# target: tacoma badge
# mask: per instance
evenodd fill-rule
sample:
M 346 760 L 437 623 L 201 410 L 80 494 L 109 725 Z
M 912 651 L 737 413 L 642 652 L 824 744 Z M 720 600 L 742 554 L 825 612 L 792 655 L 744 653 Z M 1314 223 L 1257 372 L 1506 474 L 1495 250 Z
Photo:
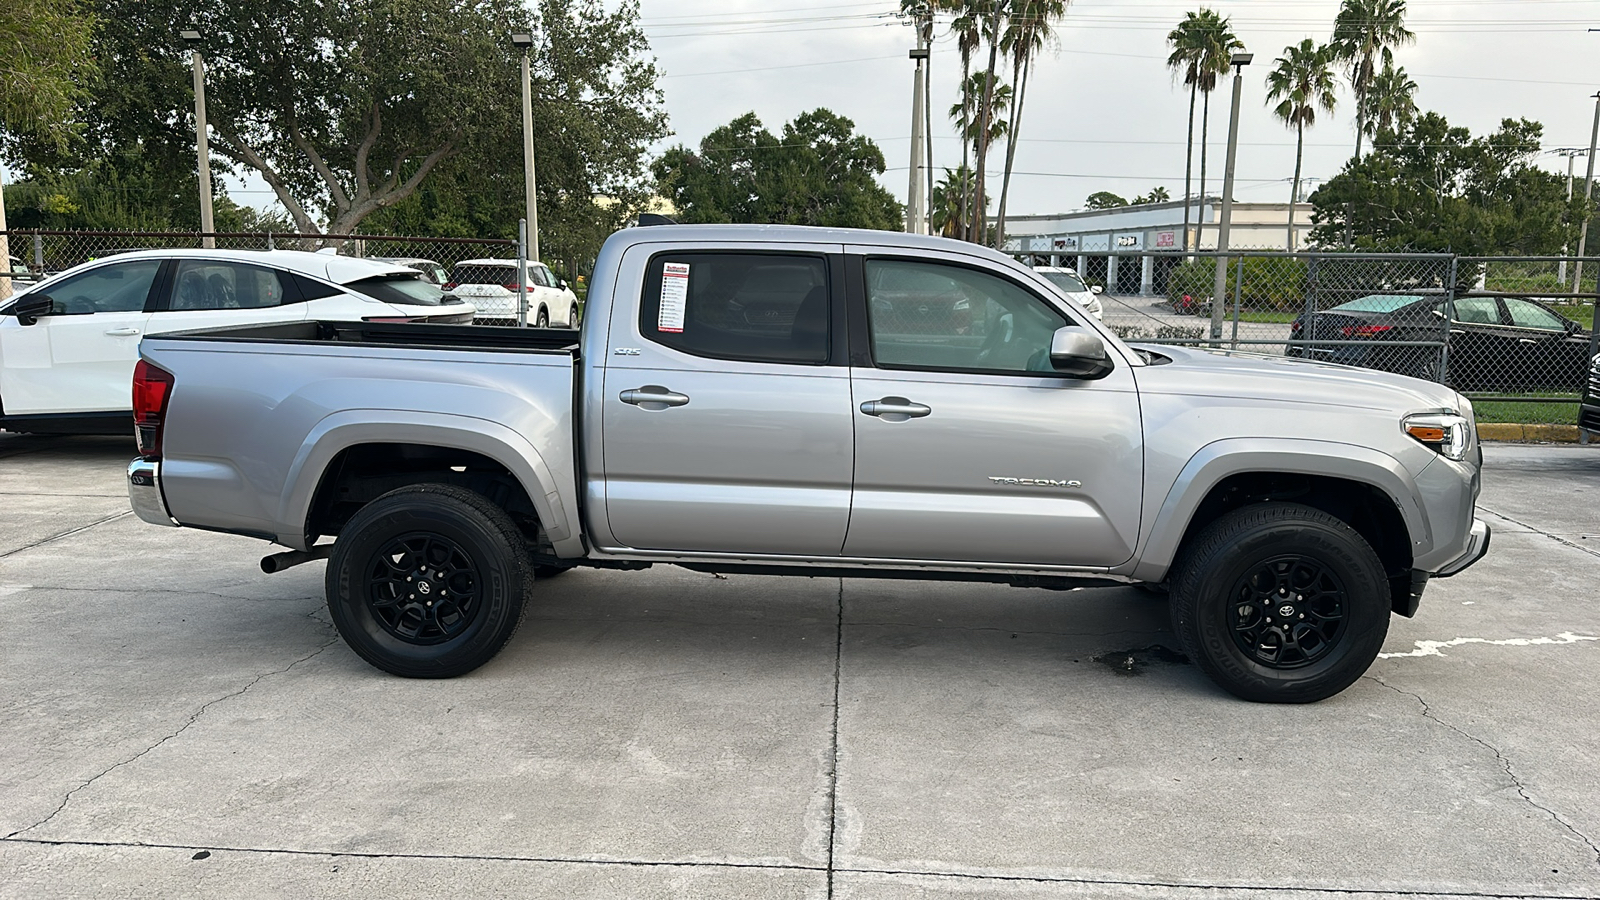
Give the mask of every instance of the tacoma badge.
M 989 476 L 989 480 L 996 484 L 1011 486 L 1036 486 L 1055 487 L 1072 489 L 1082 487 L 1081 482 L 1076 480 L 1037 479 L 1031 478 L 1022 478 L 999 476 Z

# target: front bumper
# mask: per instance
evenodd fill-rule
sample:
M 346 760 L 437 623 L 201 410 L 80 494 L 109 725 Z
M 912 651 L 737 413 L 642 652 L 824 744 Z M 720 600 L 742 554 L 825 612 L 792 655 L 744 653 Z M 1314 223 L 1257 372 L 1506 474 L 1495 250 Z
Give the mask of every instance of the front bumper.
M 138 459 L 130 463 L 127 476 L 130 505 L 139 518 L 151 524 L 174 527 L 179 524 L 169 513 L 165 504 L 160 485 L 160 462 Z
M 1488 525 L 1480 519 L 1474 519 L 1469 533 L 1467 550 L 1460 556 L 1443 566 L 1435 573 L 1435 577 L 1449 577 L 1466 569 L 1482 558 L 1488 551 L 1491 539 L 1491 531 Z

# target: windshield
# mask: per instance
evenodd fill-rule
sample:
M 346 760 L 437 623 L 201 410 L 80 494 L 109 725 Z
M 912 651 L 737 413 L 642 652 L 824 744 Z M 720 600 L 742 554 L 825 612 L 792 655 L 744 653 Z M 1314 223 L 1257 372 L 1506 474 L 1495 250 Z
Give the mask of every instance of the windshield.
M 1333 307 L 1329 311 L 1367 312 L 1390 313 L 1422 300 L 1422 296 L 1412 295 L 1371 295 Z
M 1074 274 L 1066 272 L 1039 272 L 1044 278 L 1063 290 L 1070 293 L 1077 293 L 1086 292 L 1090 289 Z
M 424 280 L 419 273 L 394 273 L 366 278 L 350 283 L 346 287 L 357 292 L 384 302 L 401 305 L 426 306 L 438 306 L 444 303 L 444 293 L 439 287 Z

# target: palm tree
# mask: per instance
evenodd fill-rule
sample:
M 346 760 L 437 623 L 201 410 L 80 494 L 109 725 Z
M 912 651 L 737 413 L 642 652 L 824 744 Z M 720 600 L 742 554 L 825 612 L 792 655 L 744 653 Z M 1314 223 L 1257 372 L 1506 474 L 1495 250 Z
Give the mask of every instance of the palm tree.
M 1287 249 L 1296 250 L 1295 218 L 1302 172 L 1304 130 L 1315 123 L 1318 110 L 1330 113 L 1336 108 L 1336 89 L 1333 71 L 1333 50 L 1328 46 L 1317 46 L 1312 39 L 1307 38 L 1297 45 L 1289 45 L 1267 78 L 1268 90 L 1266 103 L 1278 102 L 1272 111 L 1285 125 L 1295 129 L 1297 138 L 1296 161 L 1289 213 Z
M 950 26 L 951 32 L 955 37 L 962 64 L 961 85 L 966 86 L 971 78 L 971 65 L 973 57 L 981 45 L 982 35 L 980 7 L 984 4 L 984 0 L 941 0 L 942 8 L 956 15 Z M 970 198 L 964 195 L 960 199 L 962 211 L 959 221 L 964 229 L 970 221 L 966 213 L 971 204 Z M 970 167 L 969 145 L 963 140 L 961 171 L 967 171 Z M 962 122 L 971 119 L 970 94 L 963 89 L 962 102 L 969 107 L 962 113 Z M 965 231 L 955 236 L 972 241 L 974 236 Z M 970 190 L 970 179 L 962 183 Z
M 1331 42 L 1335 60 L 1347 66 L 1347 77 L 1356 96 L 1357 130 L 1355 157 L 1360 160 L 1363 136 L 1367 133 L 1367 96 L 1379 71 L 1379 61 L 1386 67 L 1393 65 L 1393 47 L 1414 42 L 1415 34 L 1404 27 L 1407 0 L 1344 0 L 1336 17 Z
M 961 138 L 968 147 L 976 148 L 980 143 L 980 122 L 976 115 L 977 109 L 974 101 L 985 94 L 985 72 L 972 73 L 962 89 L 962 100 L 950 107 L 949 115 Z M 986 139 L 991 143 L 1005 138 L 1008 133 L 1009 120 L 1007 116 L 1013 97 L 1013 88 L 1001 82 L 993 90 L 991 96 L 992 114 L 989 119 Z
M 1013 83 L 1016 87 L 1007 134 L 1007 148 L 996 228 L 996 247 L 1004 246 L 1005 222 L 1010 184 L 1028 80 L 1035 58 L 1053 39 L 1053 23 L 1065 16 L 1070 0 L 1016 0 L 1002 45 L 1011 58 L 1013 70 Z
M 984 90 L 979 107 L 978 121 L 983 124 L 993 121 L 997 118 L 993 104 L 993 95 L 997 80 L 995 75 L 1001 38 L 1001 21 L 1009 12 L 1008 0 L 992 0 L 984 30 L 984 37 L 989 46 L 988 61 L 985 71 Z M 980 126 L 977 130 L 980 139 L 976 147 L 975 184 L 974 222 L 975 232 L 973 240 L 980 243 L 984 242 L 986 233 L 986 169 L 988 152 L 991 142 L 989 135 L 992 129 Z
M 963 167 L 955 171 L 944 169 L 944 176 L 933 188 L 930 199 L 930 225 L 933 232 L 946 237 L 960 237 L 968 231 L 968 224 L 965 220 L 967 198 L 971 196 L 972 172 L 969 167 Z
M 1203 206 L 1205 197 L 1210 94 L 1217 87 L 1220 77 L 1230 69 L 1232 53 L 1245 48 L 1241 40 L 1232 32 L 1229 19 L 1210 9 L 1203 8 L 1196 12 L 1189 13 L 1167 37 L 1172 50 L 1167 65 L 1191 87 L 1188 155 L 1190 162 L 1186 163 L 1185 249 L 1188 249 L 1189 188 L 1193 149 L 1193 110 L 1196 93 L 1204 94 L 1201 137 L 1199 198 Z
M 1365 123 L 1367 136 L 1373 138 L 1376 145 L 1377 135 L 1387 132 L 1397 132 L 1412 122 L 1417 114 L 1415 96 L 1418 86 L 1407 74 L 1403 68 L 1386 65 L 1373 79 L 1366 95 Z

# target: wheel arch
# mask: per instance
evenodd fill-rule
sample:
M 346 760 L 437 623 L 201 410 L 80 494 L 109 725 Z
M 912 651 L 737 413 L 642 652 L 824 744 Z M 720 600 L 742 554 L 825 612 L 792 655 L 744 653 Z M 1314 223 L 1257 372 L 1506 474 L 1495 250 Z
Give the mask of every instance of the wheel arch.
M 1410 473 L 1395 459 L 1371 448 L 1319 441 L 1238 439 L 1215 442 L 1194 455 L 1166 494 L 1132 576 L 1149 581 L 1162 581 L 1182 545 L 1219 516 L 1248 503 L 1275 500 L 1296 502 L 1327 512 L 1354 528 L 1372 545 L 1391 574 L 1409 573 L 1412 560 L 1434 544 L 1427 518 L 1417 499 L 1421 493 Z
M 537 449 L 523 437 L 500 423 L 470 417 L 428 413 L 407 414 L 404 421 L 371 422 L 371 411 L 354 410 L 331 415 L 307 436 L 289 472 L 278 521 L 291 532 L 279 534 L 279 543 L 304 550 L 324 526 L 337 523 L 337 513 L 332 510 L 337 487 L 353 478 L 375 478 L 380 467 L 390 466 L 390 473 L 378 479 L 390 489 L 409 483 L 440 481 L 473 487 L 483 494 L 485 485 L 501 484 L 503 501 L 514 506 L 525 503 L 546 535 L 555 544 L 574 539 L 575 533 L 562 500 L 557 477 Z

